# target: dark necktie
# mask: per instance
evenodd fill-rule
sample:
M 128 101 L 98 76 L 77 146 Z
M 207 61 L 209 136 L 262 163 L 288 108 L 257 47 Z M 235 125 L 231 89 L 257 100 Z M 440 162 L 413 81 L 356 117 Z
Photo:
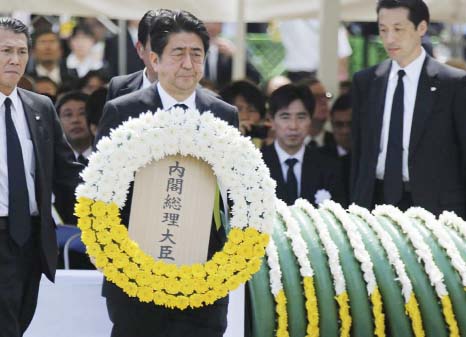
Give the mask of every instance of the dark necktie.
M 12 238 L 19 246 L 23 246 L 30 236 L 31 228 L 31 219 L 30 215 L 28 191 L 26 180 L 25 170 L 21 146 L 18 135 L 11 116 L 11 99 L 7 97 L 4 102 L 5 108 L 5 119 L 6 133 L 7 155 L 8 181 L 9 201 L 8 217 L 10 234 Z
M 285 162 L 288 166 L 287 176 L 286 180 L 287 198 L 288 199 L 284 201 L 289 205 L 291 205 L 294 203 L 298 196 L 298 185 L 296 177 L 294 173 L 294 168 L 295 164 L 299 161 L 295 158 L 288 158 Z
M 88 159 L 86 158 L 81 154 L 79 154 L 77 158 L 77 161 L 85 166 L 87 166 L 88 162 Z
M 404 91 L 403 78 L 405 74 L 405 70 L 398 70 L 398 82 L 394 93 L 390 120 L 389 133 L 385 166 L 384 181 L 384 199 L 385 203 L 395 205 L 401 200 L 403 191 L 402 173 L 403 135 L 403 123 L 404 101 Z
M 188 108 L 189 107 L 185 104 L 181 103 L 176 103 L 178 104 L 173 105 L 173 108 L 180 108 L 184 110 L 187 110 Z

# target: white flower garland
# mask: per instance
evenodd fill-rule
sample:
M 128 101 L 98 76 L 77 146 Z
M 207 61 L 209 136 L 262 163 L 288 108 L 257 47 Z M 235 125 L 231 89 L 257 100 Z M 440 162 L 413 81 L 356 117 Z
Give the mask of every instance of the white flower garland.
M 301 235 L 301 231 L 297 222 L 292 216 L 290 211 L 287 205 L 281 200 L 277 199 L 276 206 L 277 212 L 282 218 L 285 224 L 287 230 L 285 232 L 286 235 L 291 241 L 292 250 L 297 258 L 300 268 L 300 273 L 302 277 L 311 277 L 315 274 L 311 266 L 308 256 L 308 249 L 307 245 L 303 239 Z
M 75 210 L 79 218 L 78 225 L 83 231 L 82 237 L 89 254 L 96 258 L 96 266 L 103 270 L 105 276 L 120 287 L 131 297 L 137 297 L 140 301 L 184 309 L 188 306 L 197 307 L 212 303 L 250 278 L 260 267 L 260 258 L 264 256 L 275 213 L 275 183 L 270 177 L 269 171 L 262 160 L 262 155 L 248 139 L 241 136 L 238 130 L 208 112 L 201 114 L 196 110 L 185 110 L 179 108 L 168 111 L 158 110 L 154 115 L 150 112 L 141 114 L 137 119 L 130 119 L 111 132 L 110 137 L 105 137 L 97 144 L 97 152 L 91 155 L 89 165 L 82 173 L 84 183 L 78 187 L 76 193 L 78 201 Z M 139 249 L 138 245 L 128 237 L 127 229 L 120 223 L 119 211 L 125 204 L 129 187 L 137 170 L 164 157 L 177 154 L 199 158 L 210 164 L 221 185 L 227 189 L 234 204 L 232 209 L 231 230 L 222 251 L 216 253 L 210 261 L 200 264 L 178 266 L 155 260 Z
M 318 336 L 319 326 L 319 317 L 317 301 L 313 277 L 314 273 L 309 258 L 309 250 L 307 245 L 302 236 L 300 227 L 296 220 L 293 218 L 289 208 L 283 201 L 277 199 L 276 209 L 279 216 L 281 216 L 286 227 L 285 235 L 291 240 L 292 249 L 300 267 L 300 274 L 303 280 L 304 292 L 306 303 L 307 319 L 308 323 L 307 328 L 307 336 L 311 337 Z
M 276 337 L 289 337 L 288 326 L 288 317 L 286 305 L 287 301 L 285 293 L 283 288 L 281 267 L 280 267 L 278 251 L 274 241 L 272 237 L 270 237 L 266 250 L 268 265 L 270 269 L 269 273 L 270 281 L 271 291 L 274 296 L 276 304 L 277 322 Z
M 339 257 L 339 250 L 333 239 L 331 238 L 330 233 L 319 212 L 307 200 L 299 198 L 295 202 L 295 207 L 297 207 L 304 211 L 310 218 L 313 222 L 323 246 L 327 256 L 331 275 L 332 275 L 333 279 L 336 296 L 335 298 L 339 306 L 339 314 L 341 322 L 340 333 L 340 337 L 345 337 L 349 336 L 352 323 L 352 318 L 350 314 L 349 299 L 346 287 L 346 283 Z
M 261 154 L 246 137 L 241 137 L 239 131 L 208 112 L 201 114 L 196 110 L 185 110 L 176 108 L 169 111 L 159 110 L 154 114 L 150 112 L 141 114 L 139 118 L 126 121 L 118 128 L 112 131 L 110 137 L 104 137 L 97 145 L 97 151 L 89 157 L 89 166 L 80 174 L 86 183 L 77 187 L 76 197 L 83 197 L 108 203 L 115 202 L 120 209 L 124 206 L 128 189 L 136 171 L 153 161 L 157 161 L 167 156 L 179 154 L 190 155 L 205 161 L 211 166 L 221 185 L 228 189 L 230 195 L 234 202 L 232 213 L 231 226 L 238 228 L 253 227 L 261 232 L 270 233 L 272 221 L 274 215 L 275 183 L 270 177 L 269 171 L 263 162 Z
M 406 235 L 413 246 L 416 254 L 422 261 L 424 264 L 426 272 L 431 282 L 434 287 L 439 298 L 449 295 L 447 289 L 443 281 L 444 276 L 435 263 L 430 249 L 423 239 L 421 233 L 411 224 L 409 220 L 402 211 L 395 207 L 390 205 L 379 205 L 374 209 L 373 214 L 377 216 L 386 216 L 393 220 L 394 223 L 399 226 Z
M 341 205 L 331 200 L 327 200 L 322 203 L 321 207 L 328 210 L 335 215 L 335 216 L 341 223 L 346 232 L 350 243 L 354 251 L 355 258 L 360 262 L 369 297 L 373 293 L 377 285 L 376 278 L 373 269 L 373 264 L 369 254 L 359 233 L 357 227 L 349 217 L 345 210 L 341 206 Z
M 382 227 L 370 212 L 366 209 L 353 204 L 349 208 L 350 213 L 354 214 L 364 220 L 375 232 L 378 237 L 380 242 L 386 253 L 390 264 L 393 266 L 397 276 L 397 279 L 400 283 L 405 303 L 409 302 L 413 289 L 413 287 L 410 279 L 406 272 L 405 266 L 400 257 L 398 249 L 390 236 Z
M 439 219 L 440 223 L 441 223 L 451 228 L 457 232 L 465 239 L 466 239 L 466 222 L 462 218 L 458 216 L 453 212 L 448 211 L 444 211 L 440 216 Z
M 318 211 L 306 200 L 300 198 L 295 201 L 295 206 L 303 210 L 311 219 L 314 223 L 320 239 L 324 247 L 325 252 L 329 260 L 330 271 L 333 277 L 336 295 L 339 295 L 346 291 L 346 283 L 342 268 L 340 263 L 338 246 L 335 243 L 331 237 L 327 227 L 324 223 Z
M 411 207 L 406 213 L 406 215 L 413 218 L 417 218 L 423 221 L 425 225 L 432 233 L 437 240 L 440 245 L 446 252 L 451 261 L 453 267 L 459 274 L 462 280 L 463 287 L 466 287 L 466 264 L 463 260 L 456 246 L 452 240 L 439 223 L 435 218 L 433 214 L 420 207 Z

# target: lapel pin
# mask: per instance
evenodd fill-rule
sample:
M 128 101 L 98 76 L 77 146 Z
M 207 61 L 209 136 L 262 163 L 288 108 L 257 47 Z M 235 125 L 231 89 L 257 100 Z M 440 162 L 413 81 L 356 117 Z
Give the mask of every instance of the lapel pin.
M 432 92 L 434 92 L 438 89 L 435 87 L 431 87 L 430 90 Z
M 41 119 L 40 116 L 41 115 L 35 115 L 35 118 L 37 121 Z

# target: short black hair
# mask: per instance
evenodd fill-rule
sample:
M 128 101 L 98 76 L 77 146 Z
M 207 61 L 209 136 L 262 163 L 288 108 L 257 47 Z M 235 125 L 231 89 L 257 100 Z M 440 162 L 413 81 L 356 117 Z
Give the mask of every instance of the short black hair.
M 86 24 L 78 24 L 73 28 L 72 33 L 70 37 L 71 38 L 75 37 L 78 33 L 81 33 L 94 39 L 95 41 L 96 39 L 95 35 L 93 32 L 90 27 Z
M 343 94 L 338 97 L 333 104 L 330 113 L 332 116 L 335 111 L 339 111 L 351 109 L 352 107 L 351 95 L 349 94 Z
M 80 101 L 86 103 L 88 99 L 89 95 L 85 94 L 80 91 L 73 90 L 65 93 L 59 97 L 55 106 L 58 116 L 60 116 L 60 110 L 63 105 L 68 102 L 73 100 L 76 101 Z
M 303 85 L 291 84 L 287 84 L 275 90 L 271 95 L 269 101 L 269 108 L 271 116 L 274 117 L 278 110 L 288 106 L 295 100 L 301 100 L 301 101 L 311 117 L 312 117 L 314 113 L 315 103 L 315 99 L 312 93 L 307 86 Z
M 138 27 L 138 40 L 144 47 L 149 37 L 151 26 L 152 21 L 158 13 L 154 10 L 148 10 L 143 16 L 139 22 Z
M 58 91 L 58 84 L 49 77 L 47 76 L 38 76 L 33 78 L 34 83 L 42 82 L 46 82 L 52 84 Z
M 246 80 L 239 80 L 231 83 L 224 88 L 219 93 L 223 100 L 230 104 L 234 105 L 234 101 L 237 96 L 242 96 L 248 104 L 250 104 L 254 106 L 260 114 L 262 119 L 265 117 L 266 105 L 266 101 L 265 96 L 262 92 L 258 86 L 251 82 Z
M 409 12 L 408 18 L 414 25 L 417 28 L 422 21 L 426 21 L 427 25 L 430 21 L 430 17 L 429 10 L 426 4 L 423 0 L 379 0 L 376 7 L 377 16 L 382 8 L 390 9 L 397 8 L 406 8 Z
M 82 89 L 93 77 L 96 77 L 106 84 L 109 82 L 108 76 L 107 75 L 105 71 L 101 69 L 96 69 L 98 70 L 91 70 L 86 73 L 86 75 L 78 80 L 77 87 L 78 89 Z
M 21 21 L 15 18 L 7 17 L 0 17 L 0 29 L 10 31 L 16 34 L 23 34 L 26 36 L 28 49 L 30 49 L 32 44 L 30 35 L 28 29 L 28 27 Z
M 33 35 L 32 36 L 32 47 L 35 47 L 38 38 L 44 35 L 50 34 L 55 36 L 58 42 L 60 42 L 60 36 L 55 32 L 49 28 L 44 28 L 46 29 L 41 29 L 34 31 Z
M 151 43 L 151 49 L 160 57 L 163 53 L 163 51 L 168 43 L 169 38 L 171 34 L 184 32 L 197 34 L 202 41 L 205 54 L 207 54 L 209 47 L 209 36 L 204 23 L 192 14 L 186 11 L 181 10 L 177 11 L 167 10 L 163 10 L 153 19 L 150 33 Z
M 87 117 L 88 125 L 93 124 L 97 126 L 101 118 L 103 112 L 103 108 L 106 102 L 106 98 L 108 90 L 107 88 L 100 88 L 93 92 L 88 98 L 86 105 L 86 113 Z

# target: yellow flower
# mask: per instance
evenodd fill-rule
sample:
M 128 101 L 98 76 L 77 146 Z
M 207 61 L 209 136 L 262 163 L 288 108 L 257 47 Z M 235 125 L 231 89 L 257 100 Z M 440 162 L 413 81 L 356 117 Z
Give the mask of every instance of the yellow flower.
M 112 203 L 107 204 L 107 209 L 106 207 L 107 214 L 113 217 L 119 217 L 119 210 L 118 205 L 112 202 Z
M 194 284 L 193 284 L 190 282 L 182 282 L 180 286 L 180 292 L 185 295 L 191 295 L 194 291 Z
M 111 265 L 107 265 L 104 271 L 105 276 L 108 280 L 114 282 L 117 277 L 119 273 L 117 269 L 113 266 Z
M 207 261 L 204 266 L 206 272 L 210 275 L 217 273 L 218 269 L 218 265 L 212 260 L 208 261 Z
M 190 304 L 190 300 L 185 296 L 177 296 L 175 302 L 175 307 L 176 307 L 182 310 L 186 309 L 189 305 Z
M 101 231 L 97 233 L 97 240 L 102 244 L 106 245 L 111 243 L 112 241 L 112 240 L 111 236 L 110 236 L 108 231 Z
M 130 262 L 128 256 L 127 256 L 123 254 L 119 254 L 119 256 L 115 258 L 114 262 L 113 262 L 117 268 L 126 268 L 126 266 L 128 266 Z
M 177 294 L 181 291 L 180 286 L 180 282 L 178 281 L 172 280 L 174 281 L 168 282 L 166 283 L 165 288 L 166 292 L 173 295 Z
M 154 296 L 153 291 L 151 288 L 147 287 L 139 287 L 137 290 L 137 296 L 141 301 L 142 302 L 147 303 L 152 301 Z
M 233 228 L 230 232 L 228 236 L 228 240 L 233 243 L 236 244 L 238 244 L 242 242 L 244 238 L 244 234 L 242 230 L 237 228 Z
M 232 255 L 236 253 L 237 249 L 237 247 L 233 242 L 229 241 L 228 241 L 224 244 L 223 251 L 227 254 Z
M 234 275 L 227 280 L 226 284 L 228 288 L 228 289 L 233 290 L 239 287 L 240 284 L 242 283 L 240 278 Z
M 102 251 L 100 245 L 96 243 L 92 243 L 88 245 L 87 244 L 86 249 L 87 253 L 92 256 L 95 256 L 102 253 Z
M 157 305 L 164 305 L 165 303 L 165 294 L 159 291 L 155 291 L 153 297 L 153 302 Z
M 199 295 L 193 295 L 189 297 L 189 301 L 190 303 L 189 305 L 193 308 L 197 308 L 201 306 L 202 304 L 202 297 Z
M 219 265 L 223 265 L 227 262 L 229 258 L 228 257 L 224 252 L 220 251 L 220 252 L 215 253 L 212 259 L 213 261 Z
M 125 273 L 129 278 L 134 280 L 135 279 L 137 274 L 139 273 L 139 269 L 137 265 L 133 263 L 129 263 L 125 268 L 124 271 Z
M 115 244 L 111 243 L 105 246 L 104 249 L 105 254 L 110 258 L 113 259 L 117 258 L 120 253 L 119 247 Z M 93 253 L 92 255 L 94 255 Z
M 109 262 L 107 258 L 105 256 L 101 255 L 97 255 L 95 259 L 95 263 L 96 267 L 100 269 L 104 269 L 108 263 Z
M 94 232 L 85 230 L 87 231 L 82 231 L 81 236 L 81 238 L 84 244 L 88 245 L 96 242 L 96 237 Z
M 193 264 L 191 267 L 192 275 L 196 278 L 205 278 L 206 274 L 206 272 L 203 266 L 204 265 L 197 263 L 199 264 Z
M 136 297 L 136 296 L 138 292 L 138 287 L 132 282 L 127 282 L 123 285 L 123 289 L 127 295 L 128 294 L 131 297 Z
M 78 224 L 77 222 L 78 227 L 82 230 L 90 229 L 92 224 L 92 219 L 86 216 L 78 219 Z
M 101 217 L 105 215 L 106 213 L 106 209 L 107 209 L 106 205 L 107 204 L 102 201 L 96 201 L 95 203 L 91 205 L 91 210 L 93 215 L 97 217 Z
M 91 213 L 91 209 L 90 204 L 87 203 L 82 201 L 82 198 L 80 198 L 78 202 L 75 206 L 75 210 L 74 214 L 78 217 L 80 218 L 89 216 Z

